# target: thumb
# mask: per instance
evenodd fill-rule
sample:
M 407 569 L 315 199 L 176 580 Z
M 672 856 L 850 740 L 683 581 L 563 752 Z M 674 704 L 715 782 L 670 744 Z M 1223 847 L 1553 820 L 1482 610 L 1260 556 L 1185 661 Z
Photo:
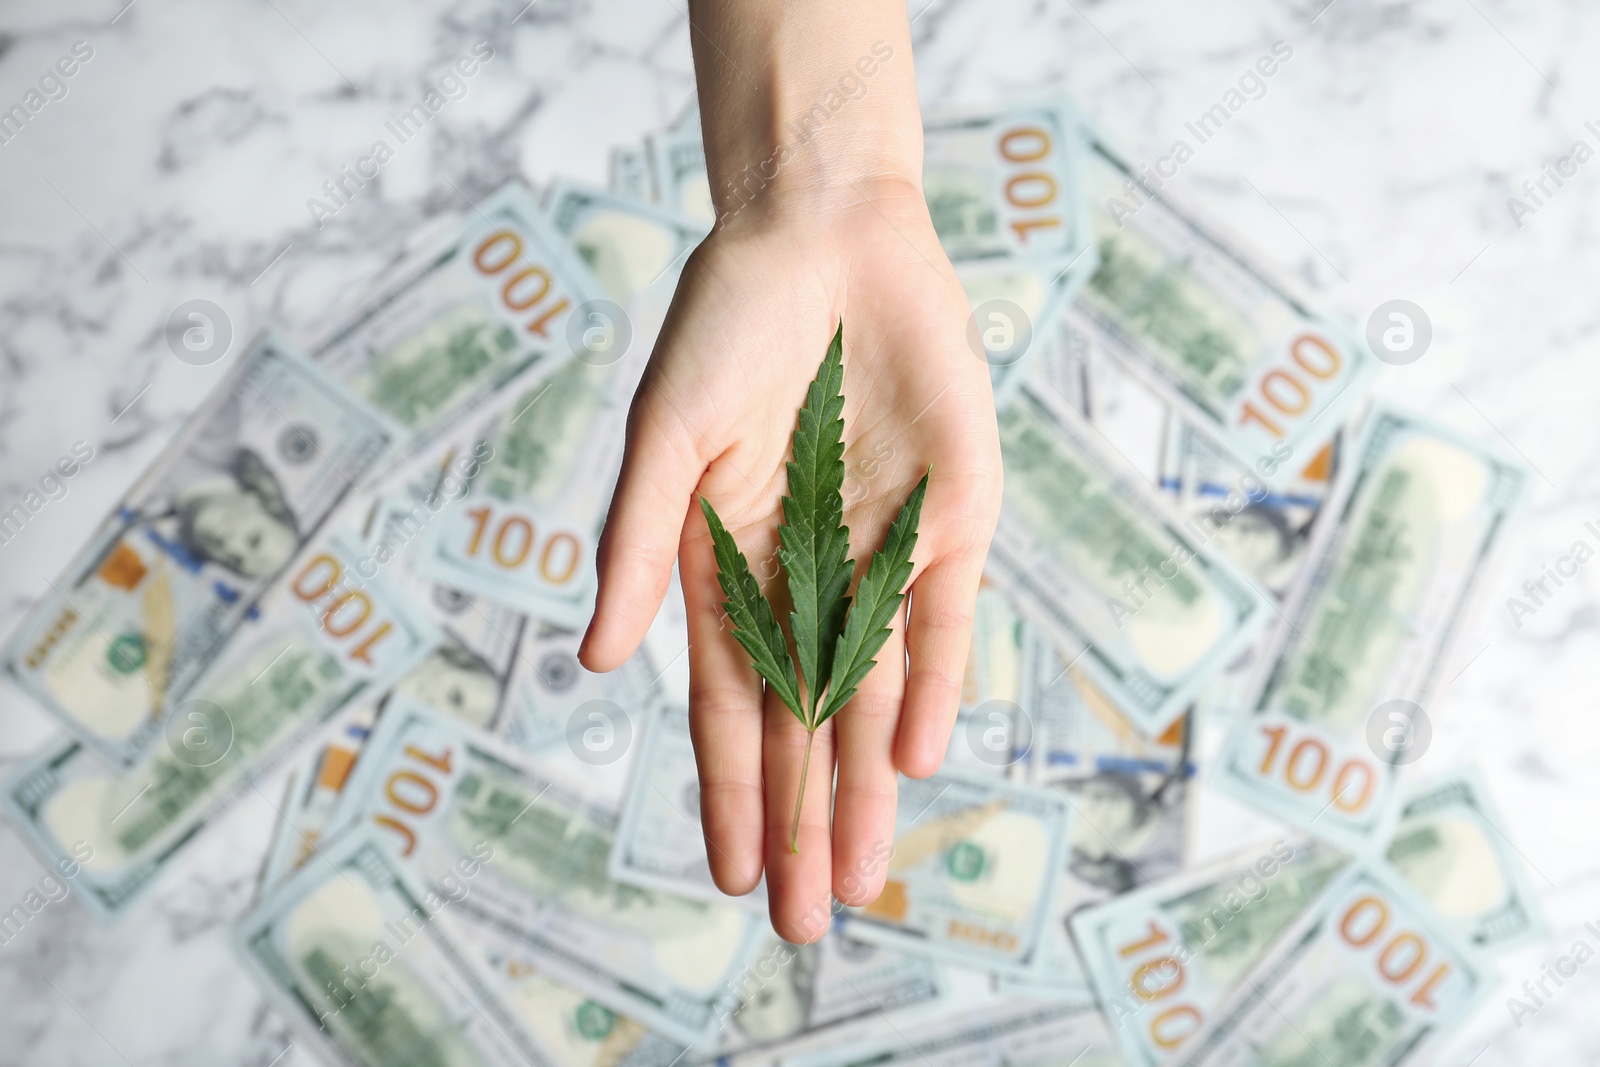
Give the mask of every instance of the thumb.
M 595 612 L 578 652 L 580 662 L 591 671 L 609 671 L 621 665 L 637 648 L 653 620 L 668 589 L 689 499 L 707 467 L 683 416 L 647 374 L 630 410 L 622 469 L 597 550 L 598 587 Z

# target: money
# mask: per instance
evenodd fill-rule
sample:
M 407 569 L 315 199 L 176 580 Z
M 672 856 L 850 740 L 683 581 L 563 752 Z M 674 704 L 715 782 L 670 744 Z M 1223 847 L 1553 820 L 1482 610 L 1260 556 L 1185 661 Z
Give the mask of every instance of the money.
M 1528 863 L 1504 831 L 1504 823 L 1491 798 L 1482 771 L 1474 766 L 1459 768 L 1411 786 L 1401 806 L 1399 821 L 1385 855 L 1412 889 L 1429 902 L 1469 945 L 1484 952 L 1500 953 L 1537 941 L 1549 928 L 1527 870 Z
M 1070 110 L 1059 104 L 996 110 L 951 112 L 925 115 L 923 185 L 932 222 L 974 309 L 968 343 L 986 356 L 997 397 L 1002 403 L 1021 380 L 1029 362 L 1048 344 L 1049 326 L 1094 270 L 1096 259 L 1094 235 L 1082 191 L 1083 144 Z
M 1088 332 L 1103 349 L 1140 376 L 1243 465 L 1271 481 L 1281 472 L 1291 474 L 1311 459 L 1336 428 L 1340 414 L 1356 401 L 1378 366 L 1375 358 L 1347 327 L 1318 312 L 1189 211 L 1173 203 L 1148 168 L 1138 170 L 1086 127 L 1085 181 L 1100 262 L 1067 317 L 1072 327 Z
M 1070 918 L 1085 907 L 1171 876 L 1182 867 L 1186 853 L 1194 723 L 1192 714 L 1181 717 L 1160 738 L 1146 738 L 1092 682 L 1067 666 L 1044 634 L 1029 624 L 1025 640 L 1031 648 L 1024 700 L 1041 722 L 1031 767 L 1035 781 L 1064 793 L 1075 814 L 1068 856 L 1036 973 L 1024 979 L 1003 979 L 1001 989 L 1026 995 L 1065 997 L 1081 1003 L 1090 1000 L 1090 985 L 1068 935 Z
M 611 299 L 625 306 L 647 290 L 660 288 L 667 297 L 675 285 L 677 269 L 708 231 L 700 220 L 671 214 L 623 194 L 615 194 L 563 181 L 555 183 L 546 195 L 546 211 L 553 227 L 567 239 Z M 584 325 L 591 328 L 602 325 L 598 319 Z
M 696 120 L 691 124 L 685 122 L 646 138 L 646 148 L 651 169 L 652 185 L 659 203 L 668 210 L 695 220 L 709 229 L 715 224 L 716 218 L 699 124 Z
M 430 1063 L 492 1067 L 555 1067 L 498 999 L 490 980 L 452 933 L 457 910 L 470 895 L 482 864 L 464 864 L 451 891 L 443 893 L 418 883 L 369 830 L 358 828 L 323 850 L 324 862 L 307 865 L 240 922 L 235 935 L 236 948 L 295 1032 L 329 1062 L 388 1067 L 401 1063 Z
M 38 853 L 52 863 L 84 842 L 94 851 L 77 879 L 90 908 L 108 917 L 122 911 L 221 809 L 252 786 L 287 751 L 338 712 L 384 692 L 435 644 L 438 633 L 379 573 L 354 589 L 347 584 L 357 550 L 331 543 L 313 553 L 261 602 L 259 616 L 245 623 L 228 648 L 175 711 L 160 744 L 131 769 L 115 773 L 78 740 L 60 741 L 23 763 L 4 785 L 4 803 L 14 822 Z
M 614 814 L 590 801 L 581 788 L 532 768 L 520 753 L 428 708 L 398 698 L 392 701 L 368 742 L 339 812 L 338 825 L 370 824 L 380 829 L 385 844 L 407 859 L 422 876 L 444 890 L 463 856 L 486 860 L 470 897 L 460 902 L 463 913 L 521 943 L 542 970 L 674 1040 L 699 1047 L 713 1045 L 718 1023 L 736 1004 L 736 986 L 757 945 L 757 920 L 738 909 L 706 904 L 613 882 L 604 873 L 617 822 Z
M 281 339 L 267 334 L 253 343 L 172 444 L 151 466 L 18 626 L 3 655 L 6 668 L 24 691 L 55 716 L 95 755 L 126 771 L 158 748 L 169 710 L 186 696 L 253 610 L 256 601 L 392 445 L 392 434 L 379 415 L 343 392 Z
M 1311 566 L 1287 608 L 1260 696 L 1229 731 L 1215 777 L 1216 785 L 1350 851 L 1374 851 L 1387 840 L 1397 811 L 1399 770 L 1428 725 L 1424 708 L 1441 675 L 1447 644 L 1528 480 L 1525 469 L 1412 415 L 1380 408 L 1372 412 L 1332 502 L 1327 536 L 1311 549 Z
M 1345 856 L 1315 842 L 1279 841 L 1079 911 L 1070 921 L 1073 938 L 1098 1001 L 1107 1016 L 1126 1065 L 1138 1067 L 1172 1063 L 1199 1029 L 1212 1019 L 1223 1000 L 1348 863 Z
M 1251 638 L 1269 610 L 1263 594 L 1197 544 L 1140 485 L 1100 455 L 1080 417 L 1025 387 L 1000 414 L 1000 433 L 1006 478 L 1000 521 L 985 573 L 1004 589 L 1111 698 L 1146 734 L 1159 734 L 1183 711 L 1207 676 L 1231 658 Z
M 1045 1067 L 1052 1064 L 1069 1064 L 1073 1067 L 1119 1067 L 1120 1063 L 1100 1013 L 1077 1006 L 1023 1002 L 1000 1005 L 920 1025 L 908 1034 L 893 1030 L 838 1048 L 829 1048 L 785 1061 L 785 1067 L 999 1067 Z
M 470 480 L 464 498 L 451 505 L 426 529 L 415 565 L 419 573 L 437 582 L 493 599 L 557 625 L 573 628 L 586 625 L 594 607 L 596 546 L 621 462 L 626 412 L 649 350 L 640 344 L 622 352 L 613 333 L 608 350 L 574 360 L 537 385 L 513 394 L 514 400 L 481 432 L 476 449 L 486 449 L 495 457 Z
M 261 881 L 262 892 L 271 890 L 314 855 L 336 810 L 344 788 L 371 728 L 371 715 L 358 717 L 344 726 L 338 738 L 323 745 L 305 767 L 291 772 L 284 802 Z
M 540 1048 L 547 1061 L 560 1067 L 672 1067 L 686 1058 L 689 1048 L 650 1030 L 645 1024 L 611 1009 L 540 970 L 538 964 L 519 943 L 481 926 L 468 924 L 460 931 L 465 944 L 475 945 L 499 988 L 503 1004 Z
M 1377 1067 L 1421 1057 L 1459 1022 L 1487 991 L 1494 978 L 1432 909 L 1412 894 L 1391 872 L 1359 860 L 1328 888 L 1216 1010 L 1203 1032 L 1193 1035 L 1172 1062 L 1179 1067 L 1248 1064 L 1335 1063 L 1352 1067 Z
M 318 363 L 348 388 L 387 414 L 405 432 L 401 454 L 411 454 L 525 372 L 544 377 L 585 349 L 580 330 L 569 330 L 569 321 L 603 294 L 565 240 L 551 229 L 526 186 L 513 182 L 471 209 L 454 231 L 405 257 L 345 315 L 339 327 L 313 348 Z
M 889 869 L 882 894 L 868 906 L 845 909 L 842 932 L 860 940 L 1000 973 L 1025 975 L 1035 968 L 1072 828 L 1070 811 L 1061 795 L 988 776 L 971 777 L 944 771 L 922 781 L 901 777 L 893 848 L 884 850 Z
M 608 188 L 613 194 L 642 203 L 654 203 L 658 200 L 653 187 L 648 156 L 642 148 L 630 145 L 614 147 L 611 151 L 609 171 Z
M 507 696 L 507 713 L 501 736 L 525 752 L 533 766 L 570 770 L 579 765 L 592 796 L 617 809 L 638 757 L 638 737 L 661 699 L 657 670 L 643 646 L 614 671 L 601 674 L 590 672 L 576 658 L 582 634 L 541 623 L 531 627 L 523 639 Z
M 369 557 L 380 562 L 395 560 L 392 571 L 395 580 L 440 629 L 441 640 L 428 656 L 396 684 L 393 690 L 488 731 L 500 729 L 527 619 L 526 615 L 493 599 L 468 594 L 449 584 L 431 581 L 416 570 L 428 525 L 442 517 L 446 498 L 453 498 L 462 488 L 446 491 L 452 466 L 447 460 L 445 476 L 406 486 L 404 491 L 381 498 L 376 505 L 366 545 Z M 485 448 L 479 462 L 493 460 Z M 472 460 L 463 469 L 472 470 Z

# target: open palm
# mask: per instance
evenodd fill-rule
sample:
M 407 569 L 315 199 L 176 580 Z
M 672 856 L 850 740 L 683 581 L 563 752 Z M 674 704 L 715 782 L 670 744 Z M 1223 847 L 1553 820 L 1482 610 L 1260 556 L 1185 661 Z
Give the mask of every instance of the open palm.
M 978 581 L 999 507 L 1002 472 L 987 365 L 967 344 L 967 300 L 930 224 L 920 189 L 902 180 L 852 186 L 854 202 L 721 227 L 691 256 L 630 415 L 626 460 L 599 551 L 600 586 L 596 614 L 580 656 L 591 670 L 614 669 L 635 649 L 662 602 L 676 554 L 688 612 L 691 728 L 701 783 L 701 809 L 713 877 L 725 893 L 746 894 L 767 874 L 773 927 L 790 942 L 814 941 L 827 930 L 830 892 L 845 904 L 863 905 L 881 892 L 894 828 L 897 770 L 920 778 L 938 769 L 956 713 Z M 731 632 L 698 494 L 710 499 L 785 620 L 787 600 L 776 552 L 785 474 L 798 409 L 840 319 L 844 324 L 845 513 L 858 580 L 899 507 L 931 465 L 907 604 L 853 701 L 816 732 L 796 852 L 790 852 L 790 825 L 807 739 L 806 729 L 763 684 Z M 829 783 L 836 760 L 838 776 L 831 816 Z

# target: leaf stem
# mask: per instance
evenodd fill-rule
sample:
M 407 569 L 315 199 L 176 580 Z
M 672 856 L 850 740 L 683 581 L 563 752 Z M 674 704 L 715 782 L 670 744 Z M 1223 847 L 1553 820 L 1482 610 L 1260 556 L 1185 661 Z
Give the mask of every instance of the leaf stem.
M 813 727 L 808 733 L 802 767 L 802 772 L 799 785 L 792 824 L 791 835 L 791 854 L 798 854 L 798 830 L 806 782 L 809 770 L 809 763 L 815 731 Z

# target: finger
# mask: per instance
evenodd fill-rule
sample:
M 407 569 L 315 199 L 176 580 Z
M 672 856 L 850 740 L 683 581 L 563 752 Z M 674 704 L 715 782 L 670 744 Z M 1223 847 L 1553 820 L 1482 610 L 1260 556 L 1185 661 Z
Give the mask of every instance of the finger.
M 775 932 L 790 943 L 811 943 L 825 934 L 831 921 L 831 857 L 829 817 L 834 761 L 834 727 L 831 721 L 816 729 L 807 764 L 807 732 L 792 712 L 776 696 L 769 694 L 766 704 L 763 756 L 766 786 L 765 853 L 770 915 Z M 803 772 L 805 776 L 804 798 L 796 834 L 794 815 Z
M 669 518 L 682 514 L 707 466 L 698 452 L 695 435 L 687 432 L 679 412 L 646 380 L 629 414 L 624 462 L 597 551 L 598 587 L 595 612 L 578 652 L 580 661 L 591 671 L 609 671 L 621 665 L 638 646 L 659 608 L 670 582 L 671 569 L 684 525 Z
M 974 607 L 982 572 L 982 556 L 975 554 L 942 557 L 934 561 L 913 584 L 907 631 L 909 662 L 905 698 L 895 750 L 895 761 L 900 771 L 913 778 L 923 778 L 935 772 L 942 762 L 958 710 L 966 659 L 970 644 Z
M 700 782 L 701 819 L 712 876 L 719 889 L 733 896 L 748 893 L 759 883 L 762 870 L 763 814 L 762 768 L 762 685 L 746 654 L 732 637 L 732 625 L 722 608 L 723 596 L 708 532 L 696 505 L 691 504 L 680 545 L 680 575 L 688 620 L 690 681 L 689 694 L 690 728 Z
M 838 770 L 833 822 L 833 893 L 844 903 L 859 907 L 878 897 L 887 874 L 887 858 L 892 848 L 898 792 L 894 745 L 905 689 L 904 610 L 893 623 L 891 634 L 877 656 L 877 663 L 848 704 L 834 718 Z

